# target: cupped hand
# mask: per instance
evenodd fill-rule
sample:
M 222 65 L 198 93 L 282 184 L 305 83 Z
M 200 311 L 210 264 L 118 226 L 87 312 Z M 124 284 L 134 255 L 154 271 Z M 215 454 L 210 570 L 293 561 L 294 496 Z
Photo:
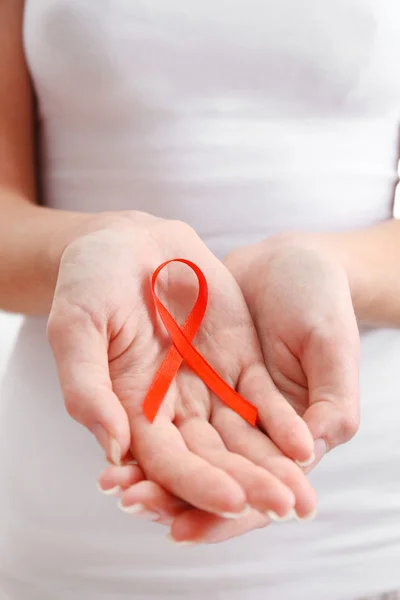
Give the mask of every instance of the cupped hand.
M 283 517 L 296 505 L 300 512 L 311 512 L 316 497 L 302 474 L 288 477 L 292 462 L 280 452 L 300 461 L 307 461 L 312 453 L 312 438 L 307 427 L 294 411 L 285 410 L 279 417 L 284 402 L 274 400 L 276 389 L 266 369 L 253 322 L 238 284 L 225 266 L 212 255 L 191 228 L 181 223 L 161 220 L 140 212 L 103 216 L 91 232 L 78 238 L 67 247 L 61 259 L 59 275 L 48 325 L 48 337 L 54 353 L 67 409 L 71 416 L 93 432 L 110 459 L 116 463 L 130 453 L 138 460 L 148 480 L 196 508 L 225 517 L 241 514 L 247 505 L 263 513 L 270 510 Z M 151 297 L 150 276 L 159 264 L 174 257 L 185 257 L 198 264 L 206 275 L 209 286 L 209 306 L 195 344 L 204 357 L 229 384 L 258 408 L 260 427 L 269 433 L 276 422 L 290 433 L 278 435 L 279 450 L 263 432 L 250 426 L 212 394 L 199 378 L 183 365 L 173 383 L 154 422 L 150 424 L 143 413 L 142 402 L 171 342 L 156 317 Z M 197 294 L 196 284 L 186 267 L 176 264 L 161 274 L 160 295 L 177 320 L 183 322 Z
M 288 412 L 293 408 L 301 415 L 320 446 L 325 444 L 328 450 L 351 439 L 357 430 L 359 422 L 359 335 L 346 270 L 322 235 L 300 235 L 279 236 L 234 252 L 224 261 L 240 285 L 256 327 L 267 368 L 279 393 L 276 398 L 286 397 Z M 286 412 L 282 409 L 270 414 L 268 434 L 277 444 L 281 442 L 282 420 Z M 271 402 L 267 406 L 274 408 Z

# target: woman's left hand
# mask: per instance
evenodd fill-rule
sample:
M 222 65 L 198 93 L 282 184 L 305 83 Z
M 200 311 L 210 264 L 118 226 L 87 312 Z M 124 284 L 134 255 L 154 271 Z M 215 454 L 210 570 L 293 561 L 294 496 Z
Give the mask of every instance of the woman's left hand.
M 359 422 L 359 335 L 346 270 L 336 257 L 323 235 L 289 235 L 279 236 L 233 252 L 226 258 L 225 263 L 238 281 L 244 295 L 257 330 L 267 368 L 280 394 L 275 399 L 284 397 L 287 401 L 307 423 L 315 441 L 329 450 L 350 440 L 357 431 Z M 282 428 L 278 417 L 270 426 L 267 433 L 279 445 L 277 434 Z M 285 410 L 283 405 L 275 414 L 283 415 Z

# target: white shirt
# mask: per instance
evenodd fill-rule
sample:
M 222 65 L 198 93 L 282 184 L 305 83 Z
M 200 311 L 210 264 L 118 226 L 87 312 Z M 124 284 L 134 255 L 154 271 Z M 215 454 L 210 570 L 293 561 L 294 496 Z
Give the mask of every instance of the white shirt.
M 396 0 L 196 0 L 26 0 L 24 47 L 38 97 L 44 200 L 54 208 L 89 211 L 135 209 L 189 222 L 217 255 L 272 234 L 293 229 L 338 230 L 367 226 L 392 216 L 398 163 L 400 107 L 400 3 Z M 27 319 L 21 334 L 2 391 L 3 412 L 0 427 L 0 481 L 1 489 L 0 588 L 10 600 L 154 600 L 187 598 L 191 600 L 347 600 L 400 587 L 400 448 L 398 431 L 400 420 L 400 331 L 383 329 L 362 335 L 362 425 L 356 440 L 330 454 L 311 477 L 319 495 L 319 517 L 311 524 L 278 524 L 221 545 L 185 549 L 172 547 L 165 541 L 162 527 L 130 520 L 98 494 L 94 484 L 103 459 L 91 437 L 66 415 L 45 333 L 45 319 Z

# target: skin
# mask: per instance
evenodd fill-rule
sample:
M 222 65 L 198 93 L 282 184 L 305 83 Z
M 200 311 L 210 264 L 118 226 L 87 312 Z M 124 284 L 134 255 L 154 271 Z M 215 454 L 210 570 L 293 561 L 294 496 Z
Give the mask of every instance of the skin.
M 222 264 L 205 247 L 194 232 L 184 224 L 168 222 L 140 213 L 78 214 L 37 206 L 34 171 L 33 99 L 22 47 L 22 0 L 3 0 L 0 4 L 0 131 L 0 308 L 30 314 L 49 314 L 49 339 L 54 351 L 68 412 L 96 435 L 108 456 L 115 464 L 134 456 L 141 465 L 113 466 L 100 476 L 100 485 L 107 490 L 120 485 L 122 507 L 139 504 L 161 515 L 175 539 L 217 542 L 269 523 L 268 509 L 282 515 L 294 506 L 300 516 L 306 516 L 315 508 L 316 497 L 301 469 L 290 459 L 307 460 L 315 449 L 314 467 L 325 451 L 350 439 L 358 426 L 358 340 L 356 320 L 374 326 L 400 326 L 400 224 L 393 220 L 367 229 L 343 233 L 293 234 L 276 238 L 234 252 Z M 187 370 L 181 372 L 152 431 L 141 416 L 138 408 L 147 384 L 154 374 L 154 364 L 143 356 L 159 357 L 169 344 L 156 326 L 143 282 L 160 262 L 183 252 L 202 267 L 210 281 L 211 299 L 203 334 L 195 344 L 229 382 L 259 406 L 264 431 L 248 429 Z M 187 287 L 187 274 L 167 273 L 168 295 L 174 308 L 186 315 L 194 289 Z M 237 515 L 235 520 L 219 516 L 226 510 Z M 154 456 L 162 443 L 165 457 Z M 252 506 L 245 516 L 240 513 L 248 505 Z M 187 242 L 180 248 L 178 241 L 181 236 Z M 176 466 L 183 458 L 183 472 Z M 218 346 L 230 352 L 216 352 Z
M 306 424 L 288 404 L 276 388 L 266 368 L 253 321 L 237 281 L 225 266 L 218 261 L 189 227 L 142 214 L 133 213 L 116 217 L 114 225 L 79 238 L 64 250 L 48 325 L 48 337 L 54 353 L 67 409 L 72 417 L 92 431 L 112 459 L 123 457 L 130 451 L 145 471 L 148 478 L 192 505 L 212 513 L 240 513 L 248 503 L 262 512 L 272 510 L 283 516 L 297 503 L 303 503 L 308 512 L 314 508 L 315 495 L 297 466 L 300 490 L 295 494 L 289 489 L 282 474 L 268 458 L 276 454 L 283 460 L 285 473 L 292 468 L 292 462 L 281 453 L 301 461 L 307 460 L 313 452 L 313 439 Z M 216 398 L 190 369 L 184 366 L 180 369 L 153 424 L 149 423 L 143 413 L 142 401 L 154 378 L 162 357 L 170 345 L 170 341 L 154 317 L 149 290 L 149 274 L 170 256 L 181 256 L 189 247 L 191 259 L 208 275 L 209 305 L 195 344 L 199 351 L 232 387 L 258 407 L 261 427 L 269 436 L 247 424 L 239 417 L 234 421 L 228 416 L 233 412 Z M 160 278 L 160 295 L 164 289 L 178 321 L 182 322 L 194 300 L 196 289 L 184 265 L 173 265 Z M 250 457 L 253 451 L 266 458 L 263 462 Z M 274 429 L 276 419 L 281 419 L 282 427 Z M 236 444 L 240 436 L 246 442 L 240 447 Z
M 357 430 L 359 420 L 358 391 L 359 335 L 346 273 L 342 265 L 333 259 L 327 251 L 316 251 L 306 236 L 278 237 L 234 252 L 224 261 L 239 283 L 254 321 L 263 352 L 264 361 L 276 387 L 286 400 L 286 410 L 294 408 L 307 424 L 317 443 L 317 461 L 328 450 L 351 438 Z M 244 529 L 263 526 L 269 523 L 253 511 L 234 524 L 229 524 L 225 529 L 220 522 L 201 517 L 199 513 L 173 503 L 171 498 L 155 495 L 155 489 L 145 487 L 143 481 L 130 485 L 121 478 L 130 473 L 138 475 L 138 471 L 127 471 L 133 467 L 106 470 L 100 477 L 101 487 L 121 492 L 121 502 L 124 507 L 137 503 L 151 507 L 152 512 L 160 515 L 160 523 L 165 523 L 165 519 L 173 517 L 173 535 L 179 540 L 186 539 L 207 542 L 220 541 L 222 535 L 229 536 Z M 276 411 L 277 420 L 272 423 L 272 430 L 281 430 L 284 410 Z M 248 445 L 242 433 L 236 440 L 238 450 Z M 225 414 L 224 419 L 232 424 L 237 420 L 234 414 Z M 250 457 L 256 461 L 261 458 L 252 446 Z M 296 506 L 297 516 L 306 516 L 307 512 Z

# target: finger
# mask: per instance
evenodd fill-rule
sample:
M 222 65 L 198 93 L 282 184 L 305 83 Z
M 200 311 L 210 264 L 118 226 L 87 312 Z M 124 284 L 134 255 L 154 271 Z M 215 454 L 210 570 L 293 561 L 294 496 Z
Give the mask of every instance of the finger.
M 120 465 L 117 466 L 134 465 L 138 465 L 137 461 L 133 458 L 132 453 L 128 451 L 120 462 Z M 111 466 L 115 464 L 106 457 L 105 458 L 106 462 L 108 462 Z
M 290 489 L 267 470 L 255 464 L 241 455 L 228 451 L 220 436 L 211 424 L 199 418 L 194 417 L 181 424 L 180 431 L 189 449 L 215 466 L 221 469 L 236 479 L 246 494 L 248 504 L 261 512 L 273 511 L 279 515 L 285 515 L 293 508 L 295 501 L 294 496 Z
M 302 415 L 311 431 L 315 440 L 323 439 L 329 450 L 340 444 L 349 441 L 357 431 L 359 424 L 359 337 L 352 326 L 348 327 L 335 328 L 333 333 L 325 323 L 325 327 L 315 330 L 310 338 L 304 354 L 304 369 L 307 375 L 310 394 L 310 408 Z
M 239 393 L 251 402 L 258 408 L 260 424 L 262 428 L 281 450 L 285 454 L 303 466 L 312 463 L 314 458 L 313 453 L 314 440 L 308 426 L 276 388 L 264 365 L 254 363 L 242 372 L 237 387 Z
M 60 306 L 55 302 L 48 324 L 48 338 L 55 357 L 59 378 L 65 401 L 66 408 L 71 417 L 89 429 L 106 452 L 107 457 L 115 464 L 119 464 L 122 457 L 128 452 L 130 445 L 130 427 L 126 413 L 119 400 L 113 391 L 109 374 L 108 359 L 108 342 L 104 333 L 99 331 L 88 314 L 78 307 Z
M 171 528 L 169 539 L 178 544 L 186 545 L 190 543 L 194 544 L 199 543 L 219 543 L 244 534 L 255 529 L 267 526 L 271 521 L 264 515 L 253 509 L 250 513 L 237 520 L 227 520 L 217 516 L 209 514 L 193 509 L 183 511 L 174 521 Z
M 120 466 L 115 466 L 107 467 L 101 474 L 98 480 L 98 485 L 101 492 L 107 495 L 120 497 L 119 507 L 126 512 L 144 518 L 164 524 L 172 524 L 173 520 L 184 510 L 188 509 L 189 505 L 175 496 L 164 490 L 156 483 L 147 481 L 141 468 L 134 465 Z
M 291 460 L 283 455 L 279 448 L 261 431 L 250 426 L 233 412 L 221 407 L 213 412 L 212 423 L 221 436 L 226 446 L 230 451 L 244 456 L 253 463 L 266 469 L 283 483 L 293 492 L 295 499 L 295 513 L 291 511 L 285 514 L 268 512 L 268 516 L 274 520 L 288 519 L 296 516 L 302 519 L 310 519 L 315 513 L 317 499 L 315 491 L 301 469 Z
M 107 495 L 118 496 L 123 491 L 141 481 L 145 480 L 145 475 L 140 467 L 136 465 L 128 465 L 124 466 L 110 466 L 103 470 L 98 480 L 98 484 L 100 491 Z
M 303 473 L 307 474 L 317 467 L 326 454 L 327 452 L 327 445 L 323 439 L 316 439 L 314 446 L 314 451 L 315 459 L 312 464 L 302 468 Z
M 196 507 L 215 514 L 240 513 L 244 510 L 246 502 L 246 494 L 236 480 L 221 469 L 214 466 L 188 449 L 179 431 L 166 417 L 159 415 L 151 425 L 142 414 L 137 414 L 131 421 L 133 435 L 132 444 L 132 451 L 145 473 L 147 478 L 161 485 L 164 489 L 181 498 Z
M 175 496 L 166 491 L 156 483 L 149 481 L 142 481 L 130 487 L 121 494 L 118 506 L 125 512 L 138 517 L 157 522 L 164 525 L 171 525 L 176 517 L 177 517 L 190 507 L 188 504 Z
M 235 535 L 235 531 L 244 531 L 242 518 L 240 528 L 228 526 L 235 521 L 225 519 L 200 510 L 194 509 L 180 499 L 164 490 L 153 482 L 145 481 L 144 475 L 139 467 L 131 466 L 107 467 L 99 477 L 99 488 L 107 495 L 120 496 L 120 508 L 130 514 L 166 525 L 172 525 L 175 519 L 186 512 L 189 517 L 184 520 L 182 533 L 182 524 L 177 533 L 185 535 L 185 530 L 189 530 L 189 537 L 194 535 L 198 538 L 206 539 L 217 537 L 218 541 Z M 268 521 L 258 513 L 257 522 L 263 523 Z M 228 524 L 225 528 L 222 523 Z

